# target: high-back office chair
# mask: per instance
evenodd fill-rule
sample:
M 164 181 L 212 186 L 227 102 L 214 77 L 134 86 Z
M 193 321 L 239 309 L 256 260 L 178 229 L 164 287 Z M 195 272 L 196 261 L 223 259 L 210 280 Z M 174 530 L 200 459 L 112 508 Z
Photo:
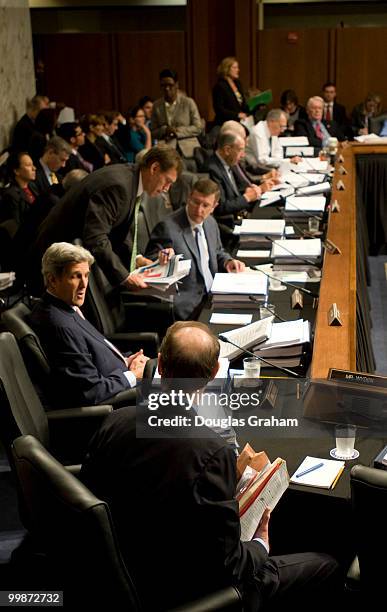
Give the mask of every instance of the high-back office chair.
M 385 595 L 387 536 L 386 518 L 387 514 L 387 471 L 363 466 L 358 464 L 351 469 L 351 497 L 354 526 L 354 540 L 357 552 L 357 558 L 352 565 L 349 575 L 350 587 L 357 587 L 366 597 L 371 596 L 376 602 L 378 593 Z
M 20 490 L 26 507 L 28 527 L 31 533 L 42 543 L 53 570 L 53 581 L 58 574 L 63 586 L 67 605 L 75 601 L 80 608 L 84 604 L 90 610 L 95 604 L 99 609 L 122 610 L 129 612 L 140 612 L 142 608 L 134 586 L 121 555 L 112 519 L 108 505 L 93 495 L 88 488 L 63 468 L 32 435 L 15 439 L 13 446 L 13 457 Z M 230 587 L 194 603 L 181 607 L 180 612 L 209 612 L 217 610 L 242 610 L 240 595 L 234 588 Z M 152 579 L 151 572 L 149 578 L 151 589 Z

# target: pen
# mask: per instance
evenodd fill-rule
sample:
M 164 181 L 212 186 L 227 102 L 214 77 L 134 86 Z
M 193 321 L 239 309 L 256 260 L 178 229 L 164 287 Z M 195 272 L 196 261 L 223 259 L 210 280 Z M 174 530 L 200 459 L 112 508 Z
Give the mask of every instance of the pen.
M 307 474 L 323 466 L 324 465 L 321 461 L 321 463 L 315 465 L 310 467 L 311 468 L 306 469 L 299 473 L 294 476 L 297 478 L 298 478 Z

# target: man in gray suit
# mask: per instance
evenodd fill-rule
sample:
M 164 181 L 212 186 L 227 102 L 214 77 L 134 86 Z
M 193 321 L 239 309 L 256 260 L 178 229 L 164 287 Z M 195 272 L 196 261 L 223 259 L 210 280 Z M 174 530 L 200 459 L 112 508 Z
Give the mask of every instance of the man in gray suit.
M 31 253 L 32 264 L 30 289 L 36 295 L 41 294 L 40 267 L 41 257 L 47 248 L 54 242 L 70 242 L 77 238 L 81 238 L 84 244 L 93 254 L 112 286 L 122 285 L 130 289 L 145 288 L 146 284 L 142 275 L 135 273 L 137 248 L 136 232 L 138 212 L 144 192 L 151 196 L 166 192 L 175 181 L 181 171 L 181 159 L 175 151 L 166 147 L 154 147 L 144 156 L 139 165 L 129 166 L 112 165 L 93 172 L 67 192 L 61 200 L 51 211 L 39 228 L 36 240 Z M 134 230 L 131 237 L 129 230 L 133 224 Z
M 152 259 L 162 248 L 170 255 L 175 253 L 184 255 L 185 259 L 192 259 L 190 274 L 185 277 L 179 287 L 179 293 L 175 296 L 174 305 L 176 317 L 183 320 L 196 318 L 200 311 L 203 301 L 210 289 L 214 275 L 218 272 L 242 272 L 245 267 L 244 263 L 231 257 L 222 247 L 218 226 L 211 214 L 217 206 L 220 192 L 217 184 L 209 179 L 202 179 L 196 182 L 185 206 L 177 210 L 156 226 L 152 232 L 146 251 L 146 256 Z

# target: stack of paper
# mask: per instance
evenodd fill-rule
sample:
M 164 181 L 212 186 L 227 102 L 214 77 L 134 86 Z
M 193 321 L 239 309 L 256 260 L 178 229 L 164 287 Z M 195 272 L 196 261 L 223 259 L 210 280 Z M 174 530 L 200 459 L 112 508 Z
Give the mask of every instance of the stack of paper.
M 294 136 L 290 137 L 281 137 L 279 138 L 279 142 L 283 147 L 294 146 L 302 147 L 307 146 L 309 145 L 309 141 L 307 137 L 303 136 Z
M 329 162 L 326 160 L 321 160 L 317 157 L 318 158 L 309 158 L 305 159 L 297 164 L 294 164 L 293 168 L 294 172 L 323 172 L 328 173 L 329 169 Z
M 217 307 L 224 307 L 231 306 L 237 308 L 251 308 L 251 301 L 248 296 L 252 295 L 257 299 L 263 301 L 266 299 L 268 288 L 267 278 L 263 273 L 247 271 L 240 273 L 216 273 L 211 289 L 213 297 L 213 304 Z
M 306 195 L 309 194 L 325 193 L 331 190 L 331 184 L 327 181 L 325 181 L 320 183 L 306 186 L 305 187 L 301 187 L 298 189 L 298 193 Z
M 191 260 L 183 260 L 184 255 L 175 255 L 164 265 L 160 265 L 157 261 L 149 265 L 137 269 L 136 272 L 145 274 L 145 278 L 148 288 L 141 290 L 141 295 L 150 295 L 165 301 L 171 302 L 177 291 L 177 283 L 189 274 L 191 266 Z
M 220 341 L 220 357 L 226 357 L 230 360 L 242 354 L 244 349 L 249 349 L 254 347 L 267 340 L 270 336 L 273 323 L 273 317 L 267 317 L 263 319 L 246 326 L 232 330 L 223 334 L 225 336 L 239 347 L 242 347 L 240 349 L 233 345 L 226 342 Z
M 310 343 L 310 327 L 309 322 L 302 319 L 279 323 L 275 323 L 272 325 L 269 338 L 255 350 L 255 354 L 268 360 L 275 365 L 289 367 L 298 367 L 301 362 L 301 356 L 306 350 L 306 345 Z M 261 366 L 265 367 L 266 365 L 263 361 Z
M 293 157 L 297 156 L 308 157 L 314 157 L 314 149 L 313 147 L 305 146 L 288 146 L 286 149 L 286 157 Z
M 241 248 L 249 248 L 260 249 L 271 248 L 271 242 L 275 239 L 282 237 L 284 233 L 285 225 L 285 221 L 281 219 L 244 219 L 241 225 L 235 227 L 234 232 L 239 235 Z
M 302 175 L 298 173 L 293 172 L 289 172 L 284 175 L 282 175 L 282 180 L 287 183 L 293 187 L 297 189 L 301 187 L 304 187 L 309 185 L 309 180 Z
M 313 265 L 317 263 L 321 256 L 321 241 L 318 237 L 312 239 L 302 240 L 292 239 L 273 241 L 272 248 L 271 257 L 275 259 L 276 263 L 306 263 L 310 265 Z
M 309 216 L 309 214 L 321 214 L 325 211 L 326 199 L 324 196 L 291 196 L 286 199 L 284 214 L 291 217 L 300 217 Z

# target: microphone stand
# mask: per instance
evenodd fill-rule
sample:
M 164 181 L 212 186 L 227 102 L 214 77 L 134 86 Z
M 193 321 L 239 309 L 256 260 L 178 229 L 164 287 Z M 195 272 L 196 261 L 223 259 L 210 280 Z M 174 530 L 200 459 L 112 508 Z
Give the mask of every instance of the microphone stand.
M 319 267 L 317 266 L 316 266 L 316 262 L 314 262 L 311 260 L 300 256 L 291 251 L 285 247 L 281 244 L 280 243 L 284 242 L 284 240 L 280 240 L 274 241 L 271 237 L 266 235 L 265 238 L 268 241 L 272 243 L 276 242 L 277 246 L 278 245 L 285 251 L 291 255 L 296 259 L 313 266 L 313 267 Z
M 267 303 L 263 303 L 264 308 L 269 312 L 271 313 L 271 315 L 283 322 L 287 322 L 286 320 L 272 310 L 267 306 Z M 251 295 L 250 294 L 249 298 L 251 301 L 257 304 L 262 305 L 262 304 L 255 296 Z
M 319 295 L 303 287 L 298 286 L 290 282 L 281 280 L 273 276 L 262 270 L 256 266 L 251 266 L 249 267 L 255 271 L 261 272 L 270 279 L 276 280 L 280 280 L 281 283 L 292 288 L 296 289 L 305 294 L 309 295 L 314 298 L 318 298 L 320 296 Z M 253 298 L 252 297 L 251 295 L 249 299 Z

